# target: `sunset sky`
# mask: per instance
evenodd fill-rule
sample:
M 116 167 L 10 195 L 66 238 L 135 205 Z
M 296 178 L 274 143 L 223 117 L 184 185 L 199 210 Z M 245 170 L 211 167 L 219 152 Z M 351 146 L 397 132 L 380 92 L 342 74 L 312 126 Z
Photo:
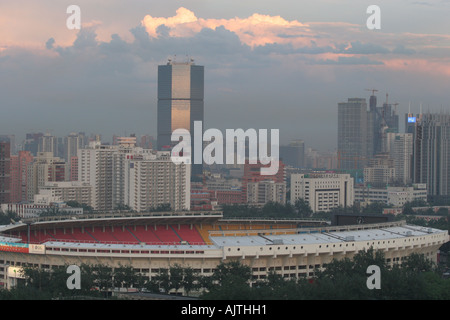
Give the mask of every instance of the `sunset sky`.
M 387 92 L 391 103 L 399 103 L 400 122 L 410 106 L 415 114 L 422 103 L 424 111 L 450 111 L 450 0 L 416 1 L 397 0 L 393 1 L 330 0 L 326 1 L 271 0 L 187 0 L 183 1 L 137 0 L 57 0 L 17 0 L 0 2 L 0 91 L 1 101 L 0 134 L 16 134 L 20 141 L 26 132 L 50 132 L 60 137 L 75 131 L 102 134 L 107 142 L 113 135 L 148 134 L 156 135 L 156 93 L 157 65 L 166 63 L 168 58 L 184 61 L 187 56 L 205 67 L 205 128 L 232 128 L 279 129 L 282 143 L 296 138 L 305 140 L 306 146 L 325 151 L 336 148 L 337 118 L 337 104 L 351 97 L 369 98 L 370 92 L 365 89 L 376 89 L 379 103 L 385 102 Z M 66 27 L 67 7 L 73 3 L 81 8 L 82 30 L 70 30 Z M 381 30 L 370 30 L 366 27 L 367 7 L 376 3 L 381 9 Z

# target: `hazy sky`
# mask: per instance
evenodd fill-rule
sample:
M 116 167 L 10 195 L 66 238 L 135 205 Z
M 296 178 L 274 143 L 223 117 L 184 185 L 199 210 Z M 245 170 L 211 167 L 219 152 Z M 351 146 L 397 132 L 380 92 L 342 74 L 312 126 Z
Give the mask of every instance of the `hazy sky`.
M 111 140 L 112 134 L 127 135 L 131 133 L 156 135 L 156 92 L 157 66 L 173 56 L 182 61 L 188 56 L 205 67 L 205 127 L 224 129 L 231 128 L 280 129 L 281 140 L 304 139 L 307 146 L 323 150 L 334 149 L 337 144 L 337 103 L 352 97 L 368 98 L 371 93 L 365 89 L 376 89 L 379 103 L 385 102 L 387 92 L 391 103 L 397 102 L 402 121 L 410 103 L 412 112 L 418 112 L 421 102 L 426 110 L 450 110 L 450 0 L 423 1 L 383 0 L 377 2 L 356 0 L 301 1 L 295 0 L 187 0 L 183 1 L 163 0 L 39 0 L 0 1 L 0 134 L 16 134 L 20 141 L 26 132 L 50 132 L 60 137 L 75 131 L 102 134 L 105 140 Z M 375 3 L 381 8 L 381 30 L 370 30 L 366 27 L 367 7 Z M 66 25 L 68 5 L 78 5 L 81 9 L 82 30 L 69 30 Z

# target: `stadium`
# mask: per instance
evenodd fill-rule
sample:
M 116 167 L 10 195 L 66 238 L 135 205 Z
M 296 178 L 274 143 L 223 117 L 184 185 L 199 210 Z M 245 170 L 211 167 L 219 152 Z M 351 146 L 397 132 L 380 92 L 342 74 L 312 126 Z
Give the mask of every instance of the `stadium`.
M 0 287 L 11 288 L 22 277 L 18 271 L 23 265 L 50 269 L 56 266 L 90 264 L 105 264 L 113 268 L 130 264 L 134 270 L 150 278 L 159 274 L 160 269 L 166 269 L 175 264 L 189 266 L 202 275 L 211 275 L 216 267 L 222 262 L 237 260 L 251 268 L 253 279 L 265 279 L 270 271 L 275 271 L 285 278 L 312 277 L 317 270 L 321 270 L 334 259 L 351 258 L 359 251 L 371 248 L 382 251 L 388 264 L 400 263 L 404 258 L 412 253 L 419 253 L 437 263 L 439 247 L 449 240 L 448 232 L 436 229 L 407 225 L 405 221 L 344 225 L 332 225 L 320 220 L 256 219 L 225 219 L 221 212 L 184 212 L 146 213 L 89 214 L 69 217 L 51 217 L 28 220 L 0 227 Z

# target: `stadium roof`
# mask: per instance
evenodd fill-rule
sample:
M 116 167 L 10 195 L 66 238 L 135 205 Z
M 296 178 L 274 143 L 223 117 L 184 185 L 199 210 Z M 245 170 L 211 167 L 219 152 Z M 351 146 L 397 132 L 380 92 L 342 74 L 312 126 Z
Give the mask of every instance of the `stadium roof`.
M 211 237 L 211 241 L 218 246 L 245 246 L 272 245 L 277 243 L 281 243 L 285 245 L 290 244 L 309 244 L 332 243 L 340 243 L 350 241 L 369 241 L 384 240 L 424 235 L 432 233 L 442 233 L 442 230 L 409 225 L 375 229 L 361 230 L 330 232 L 303 233 L 293 234 L 254 236 L 219 236 Z

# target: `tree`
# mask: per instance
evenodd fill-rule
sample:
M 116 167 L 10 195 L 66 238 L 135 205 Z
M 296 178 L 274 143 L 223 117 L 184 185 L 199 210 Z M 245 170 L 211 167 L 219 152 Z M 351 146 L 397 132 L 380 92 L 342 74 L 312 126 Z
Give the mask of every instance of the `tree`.
M 129 288 L 134 287 L 137 285 L 139 276 L 134 270 L 132 266 L 124 266 L 120 265 L 119 268 L 115 268 L 114 273 L 114 286 L 120 287 L 123 288 Z
M 302 218 L 307 218 L 311 216 L 313 212 L 308 202 L 305 200 L 301 198 L 297 200 L 296 201 L 294 205 L 294 206 L 297 212 L 297 215 Z
M 185 294 L 188 295 L 192 291 L 200 288 L 199 281 L 199 277 L 197 273 L 190 267 L 186 267 L 185 269 L 184 267 L 184 276 L 182 282 L 182 286 L 184 289 Z
M 92 207 L 86 204 L 77 202 L 78 201 L 68 201 L 66 202 L 67 206 L 68 206 L 76 208 L 82 208 L 84 213 L 92 213 L 94 211 Z
M 170 267 L 169 269 L 171 289 L 175 289 L 176 294 L 178 291 L 183 285 L 184 270 L 183 269 L 180 265 L 176 264 L 175 265 Z
M 167 293 L 170 291 L 171 287 L 171 283 L 170 278 L 169 269 L 165 268 L 161 268 L 157 276 L 152 277 L 152 282 L 154 282 L 154 284 L 150 286 L 153 288 L 157 287 L 159 291 L 163 290 L 163 292 Z
M 252 291 L 249 285 L 252 275 L 250 267 L 243 265 L 238 261 L 233 261 L 229 262 L 221 262 L 214 271 L 212 277 L 212 285 L 209 291 L 201 296 L 206 299 L 219 299 L 224 300 L 251 299 L 252 295 Z
M 12 223 L 12 222 L 16 222 L 20 220 L 20 218 L 15 212 L 8 210 L 7 211 L 3 213 L 4 212 L 0 211 L 0 225 L 8 225 Z

